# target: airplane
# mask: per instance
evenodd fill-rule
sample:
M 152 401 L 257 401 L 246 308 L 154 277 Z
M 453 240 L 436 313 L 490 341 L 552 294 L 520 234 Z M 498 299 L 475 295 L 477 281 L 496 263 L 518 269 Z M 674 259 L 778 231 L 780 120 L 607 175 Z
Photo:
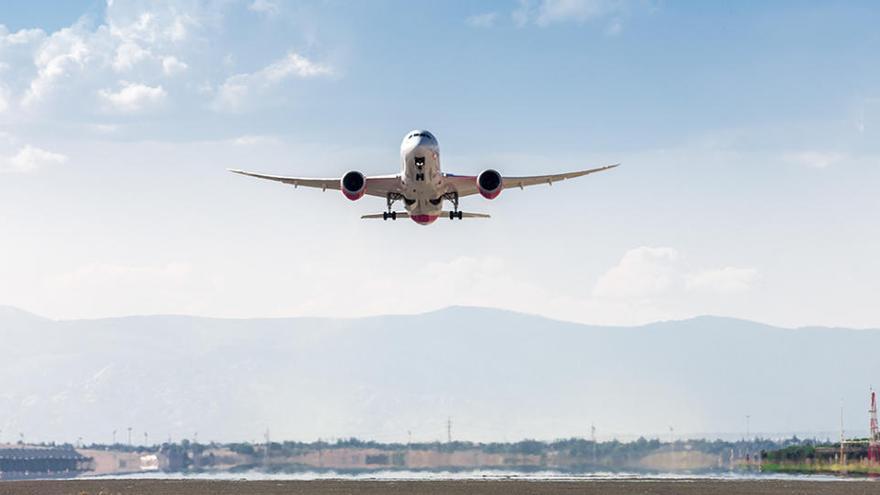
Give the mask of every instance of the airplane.
M 368 177 L 358 171 L 349 171 L 340 178 L 309 178 L 269 175 L 234 169 L 228 169 L 234 173 L 304 187 L 338 190 L 348 199 L 354 201 L 367 195 L 385 198 L 387 210 L 382 213 L 363 215 L 361 219 L 395 220 L 399 218 L 409 218 L 421 225 L 429 225 L 443 215 L 451 220 L 469 218 L 489 218 L 488 214 L 459 211 L 460 198 L 478 193 L 488 200 L 497 198 L 503 189 L 553 183 L 615 168 L 620 163 L 596 168 L 549 175 L 510 177 L 503 176 L 496 170 L 488 169 L 475 176 L 443 173 L 440 167 L 438 140 L 428 130 L 413 130 L 404 137 L 401 146 L 402 171 L 398 174 Z M 403 202 L 405 211 L 394 211 L 394 204 L 397 200 Z M 454 209 L 443 211 L 443 201 L 449 201 Z

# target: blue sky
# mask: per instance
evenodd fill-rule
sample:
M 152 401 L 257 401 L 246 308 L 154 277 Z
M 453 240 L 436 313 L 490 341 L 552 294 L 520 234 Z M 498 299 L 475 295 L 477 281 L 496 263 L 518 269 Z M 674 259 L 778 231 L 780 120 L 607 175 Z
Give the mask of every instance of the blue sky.
M 569 0 L 474 2 L 283 2 L 271 0 L 114 2 L 16 3 L 0 5 L 0 279 L 0 302 L 59 318 L 171 312 L 219 316 L 358 315 L 423 311 L 454 304 L 488 305 L 583 322 L 629 324 L 712 313 L 792 326 L 816 324 L 880 327 L 880 276 L 877 187 L 880 182 L 880 65 L 879 10 L 873 2 L 704 2 Z M 494 202 L 469 197 L 464 209 L 492 213 L 491 221 L 414 225 L 361 222 L 359 215 L 382 210 L 381 200 L 346 201 L 336 193 L 300 190 L 229 175 L 225 167 L 308 176 L 339 176 L 352 169 L 375 175 L 397 171 L 399 140 L 412 128 L 430 128 L 439 138 L 444 170 L 472 174 L 491 167 L 512 175 L 539 174 L 623 161 L 618 170 L 547 188 L 505 192 Z

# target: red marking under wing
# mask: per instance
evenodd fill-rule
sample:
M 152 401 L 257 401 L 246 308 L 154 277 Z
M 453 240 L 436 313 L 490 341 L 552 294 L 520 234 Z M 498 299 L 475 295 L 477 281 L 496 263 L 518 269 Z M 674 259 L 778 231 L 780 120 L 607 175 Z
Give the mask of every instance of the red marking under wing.
M 341 188 L 342 191 L 345 197 L 350 200 L 354 201 L 359 199 L 363 197 L 366 191 L 366 187 L 364 187 L 360 191 L 353 194 L 343 188 Z
M 499 187 L 496 191 L 492 192 L 485 191 L 484 189 L 480 188 L 478 188 L 479 191 L 481 195 L 485 198 L 490 200 L 494 199 L 499 196 L 503 188 Z

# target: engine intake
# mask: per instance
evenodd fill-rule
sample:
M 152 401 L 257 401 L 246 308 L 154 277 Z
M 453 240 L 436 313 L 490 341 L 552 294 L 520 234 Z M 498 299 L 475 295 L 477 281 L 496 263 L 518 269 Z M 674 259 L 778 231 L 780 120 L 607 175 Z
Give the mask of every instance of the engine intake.
M 480 193 L 485 199 L 495 199 L 501 192 L 503 188 L 503 180 L 500 173 L 492 169 L 488 169 L 480 173 L 477 178 L 477 186 Z
M 347 199 L 352 200 L 352 201 L 357 200 L 364 196 L 366 189 L 366 178 L 362 173 L 355 171 L 350 171 L 343 176 L 341 180 L 341 190 Z

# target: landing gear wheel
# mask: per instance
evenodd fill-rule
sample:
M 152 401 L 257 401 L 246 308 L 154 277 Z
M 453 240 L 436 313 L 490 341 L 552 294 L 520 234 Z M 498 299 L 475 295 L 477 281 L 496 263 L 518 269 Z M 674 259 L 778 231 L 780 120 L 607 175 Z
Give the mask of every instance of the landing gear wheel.
M 443 195 L 442 198 L 450 201 L 453 205 L 453 211 L 449 211 L 449 216 L 450 220 L 459 219 L 459 220 L 463 218 L 462 213 L 458 210 L 459 206 L 459 196 L 457 191 L 451 191 Z
M 387 221 L 389 216 L 389 212 L 383 212 L 382 217 L 384 221 Z
M 387 220 L 391 219 L 392 220 L 396 220 L 397 216 L 395 211 L 390 211 L 392 212 L 383 212 L 383 220 Z
M 396 220 L 397 218 L 397 212 L 392 211 L 390 215 L 392 220 Z

